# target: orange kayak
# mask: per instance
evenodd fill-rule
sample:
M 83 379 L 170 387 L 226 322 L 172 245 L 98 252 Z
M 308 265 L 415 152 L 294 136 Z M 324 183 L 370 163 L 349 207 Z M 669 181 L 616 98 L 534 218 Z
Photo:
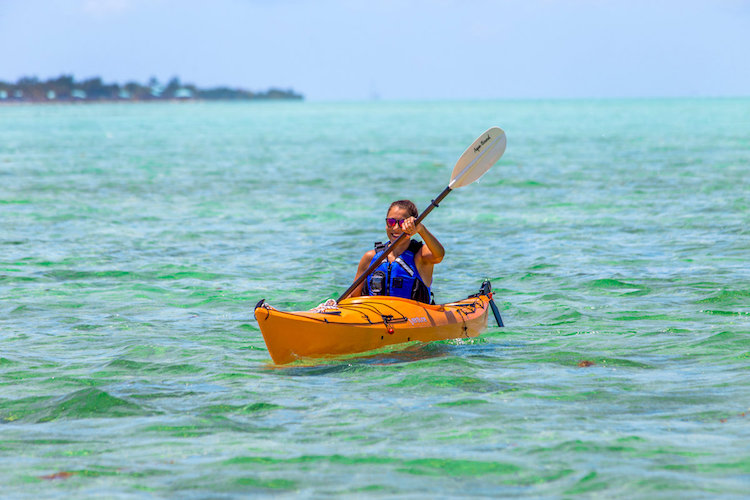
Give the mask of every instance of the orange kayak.
M 277 364 L 286 364 L 299 359 L 338 356 L 365 352 L 389 346 L 416 341 L 427 342 L 441 340 L 476 337 L 486 329 L 488 314 L 491 307 L 500 327 L 502 322 L 493 301 L 489 281 L 479 293 L 459 301 L 437 305 L 432 305 L 398 297 L 380 296 L 363 296 L 344 299 L 335 306 L 318 312 L 312 311 L 282 312 L 260 300 L 254 312 L 272 360 Z

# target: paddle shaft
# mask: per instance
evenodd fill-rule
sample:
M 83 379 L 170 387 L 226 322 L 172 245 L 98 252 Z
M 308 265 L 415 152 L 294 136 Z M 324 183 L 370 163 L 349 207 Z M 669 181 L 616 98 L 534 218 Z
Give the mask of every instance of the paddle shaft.
M 349 296 L 388 256 L 393 250 L 407 235 L 403 232 L 394 242 L 389 245 L 379 258 L 374 261 L 366 271 L 359 275 L 352 285 L 338 298 L 337 303 Z M 436 199 L 432 200 L 431 204 L 418 216 L 415 222 L 415 226 L 418 226 L 434 208 L 439 206 L 439 203 L 453 190 L 447 186 Z

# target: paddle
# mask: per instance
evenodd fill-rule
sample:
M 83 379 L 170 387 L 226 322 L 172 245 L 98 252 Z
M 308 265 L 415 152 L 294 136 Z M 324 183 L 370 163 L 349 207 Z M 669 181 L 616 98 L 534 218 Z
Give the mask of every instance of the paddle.
M 451 179 L 448 185 L 440 194 L 419 216 L 414 225 L 418 226 L 435 207 L 453 190 L 470 184 L 477 180 L 497 162 L 503 154 L 506 148 L 506 137 L 504 131 L 498 127 L 492 127 L 475 140 L 473 144 L 466 149 L 457 162 L 452 172 Z M 361 274 L 347 290 L 338 298 L 337 303 L 348 297 L 382 262 L 405 237 L 407 233 L 402 233 L 382 254 L 379 258 L 375 260 L 365 272 Z

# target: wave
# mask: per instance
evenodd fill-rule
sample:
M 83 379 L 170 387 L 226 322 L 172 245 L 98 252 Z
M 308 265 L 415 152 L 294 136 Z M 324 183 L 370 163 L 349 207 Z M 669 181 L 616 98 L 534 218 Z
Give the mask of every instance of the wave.
M 85 388 L 60 397 L 38 396 L 0 403 L 0 418 L 7 423 L 17 421 L 40 423 L 59 420 L 89 418 L 110 418 L 149 414 L 144 408 L 132 402 L 117 397 L 97 388 Z

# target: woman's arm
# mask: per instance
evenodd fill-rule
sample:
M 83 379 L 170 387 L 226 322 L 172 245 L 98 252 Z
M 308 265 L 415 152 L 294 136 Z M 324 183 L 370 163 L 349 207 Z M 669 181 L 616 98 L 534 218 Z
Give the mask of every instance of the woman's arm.
M 424 241 L 425 245 L 422 247 L 421 256 L 423 261 L 432 264 L 436 264 L 441 262 L 445 255 L 445 249 L 436 237 L 426 229 L 424 225 L 420 223 L 417 231 Z

